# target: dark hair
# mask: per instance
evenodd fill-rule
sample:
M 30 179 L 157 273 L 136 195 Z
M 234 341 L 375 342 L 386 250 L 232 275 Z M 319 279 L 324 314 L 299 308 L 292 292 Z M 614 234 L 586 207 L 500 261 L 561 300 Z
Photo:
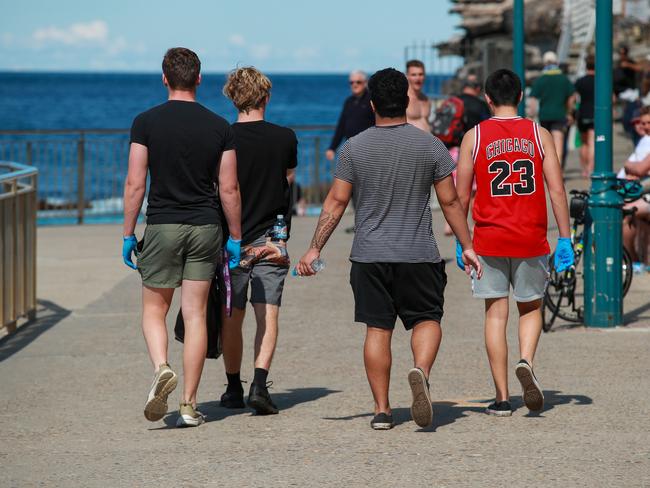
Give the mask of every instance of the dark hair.
M 629 48 L 627 45 L 623 44 L 621 44 L 618 49 L 619 53 L 620 52 L 622 51 L 626 56 L 629 54 Z
M 506 69 L 499 69 L 488 76 L 485 85 L 485 92 L 496 106 L 510 106 L 517 107 L 519 103 L 522 90 L 521 82 L 519 78 L 513 71 Z
M 404 116 L 408 105 L 408 81 L 405 75 L 399 71 L 393 68 L 386 68 L 373 74 L 369 80 L 368 85 L 370 96 L 376 111 L 381 117 L 393 118 Z
M 589 55 L 586 59 L 586 69 L 589 70 L 594 70 L 595 68 L 595 59 L 593 55 Z
M 412 67 L 416 67 L 420 68 L 424 70 L 425 68 L 424 64 L 421 60 L 413 59 L 406 62 L 406 70 L 408 73 L 408 69 Z
M 162 64 L 162 69 L 170 88 L 184 90 L 191 90 L 195 88 L 197 84 L 201 65 L 199 58 L 194 52 L 186 48 L 178 47 L 168 49 L 165 55 Z

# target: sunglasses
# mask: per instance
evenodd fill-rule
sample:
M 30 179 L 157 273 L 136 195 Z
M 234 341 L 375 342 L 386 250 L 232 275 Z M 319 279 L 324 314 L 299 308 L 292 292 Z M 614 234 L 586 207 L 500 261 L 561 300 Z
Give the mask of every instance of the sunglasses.
M 360 85 L 364 83 L 363 81 L 353 80 L 349 81 L 349 84 L 352 85 Z

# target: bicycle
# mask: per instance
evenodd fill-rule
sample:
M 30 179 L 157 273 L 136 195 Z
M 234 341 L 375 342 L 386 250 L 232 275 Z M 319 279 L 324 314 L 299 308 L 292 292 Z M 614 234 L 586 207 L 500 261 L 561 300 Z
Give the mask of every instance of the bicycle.
M 582 323 L 584 315 L 584 294 L 582 277 L 583 273 L 579 266 L 584 250 L 584 229 L 588 200 L 591 194 L 586 191 L 571 190 L 570 217 L 573 221 L 571 231 L 571 240 L 575 257 L 575 262 L 573 266 L 559 274 L 554 268 L 554 254 L 550 259 L 550 274 L 542 308 L 543 326 L 544 333 L 550 331 L 557 317 L 569 322 L 576 323 Z M 649 191 L 648 177 L 642 181 L 618 180 L 614 189 L 621 194 L 626 203 L 636 200 Z M 623 246 L 622 251 L 622 297 L 626 295 L 631 285 L 633 275 L 631 257 Z M 636 211 L 635 207 L 631 209 L 623 209 L 623 216 L 632 215 Z

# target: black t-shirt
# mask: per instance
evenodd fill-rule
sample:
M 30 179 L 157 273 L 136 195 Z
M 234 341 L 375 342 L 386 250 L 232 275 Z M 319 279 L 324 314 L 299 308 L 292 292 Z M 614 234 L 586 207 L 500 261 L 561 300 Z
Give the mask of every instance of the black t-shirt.
M 217 191 L 217 168 L 223 152 L 234 149 L 234 133 L 227 121 L 196 102 L 170 100 L 135 117 L 131 130 L 130 142 L 148 147 L 148 162 L 150 182 L 147 211 L 147 224 L 183 224 L 200 225 L 220 223 L 220 207 Z
M 287 170 L 297 167 L 297 139 L 293 130 L 264 121 L 256 121 L 232 124 L 237 148 L 237 163 L 242 205 L 242 244 L 248 244 L 261 236 L 272 227 L 278 215 L 282 214 L 289 225 L 291 213 L 289 208 L 290 200 L 289 187 L 286 176 Z
M 613 74 L 613 79 L 614 91 L 617 95 L 628 89 L 633 89 L 637 88 L 637 74 L 635 70 L 631 68 L 621 66 L 621 61 L 618 62 Z M 636 63 L 633 59 L 626 60 L 631 63 Z
M 595 87 L 595 75 L 586 75 L 575 81 L 575 88 L 580 97 L 580 104 L 578 112 L 580 119 L 594 119 Z
M 464 119 L 464 132 L 468 131 L 484 120 L 490 119 L 491 115 L 489 107 L 486 102 L 475 96 L 463 93 L 458 96 L 464 103 L 463 117 Z

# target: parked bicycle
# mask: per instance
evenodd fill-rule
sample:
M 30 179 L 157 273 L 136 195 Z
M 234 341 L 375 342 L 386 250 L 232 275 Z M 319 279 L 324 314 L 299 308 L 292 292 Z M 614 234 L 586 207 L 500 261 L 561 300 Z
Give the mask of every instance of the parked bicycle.
M 556 272 L 553 265 L 554 255 L 550 260 L 551 266 L 549 280 L 542 309 L 543 319 L 543 331 L 550 331 L 558 317 L 566 321 L 574 323 L 582 323 L 584 315 L 584 292 L 583 267 L 579 267 L 584 250 L 584 235 L 588 201 L 590 193 L 586 191 L 571 190 L 570 216 L 572 220 L 571 240 L 575 256 L 575 265 L 560 273 Z M 634 201 L 650 191 L 650 177 L 643 180 L 618 180 L 615 189 L 623 198 L 626 203 Z M 631 258 L 626 249 L 622 247 L 622 297 L 626 295 L 631 285 L 633 275 Z M 637 208 L 623 209 L 623 216 L 632 215 Z

